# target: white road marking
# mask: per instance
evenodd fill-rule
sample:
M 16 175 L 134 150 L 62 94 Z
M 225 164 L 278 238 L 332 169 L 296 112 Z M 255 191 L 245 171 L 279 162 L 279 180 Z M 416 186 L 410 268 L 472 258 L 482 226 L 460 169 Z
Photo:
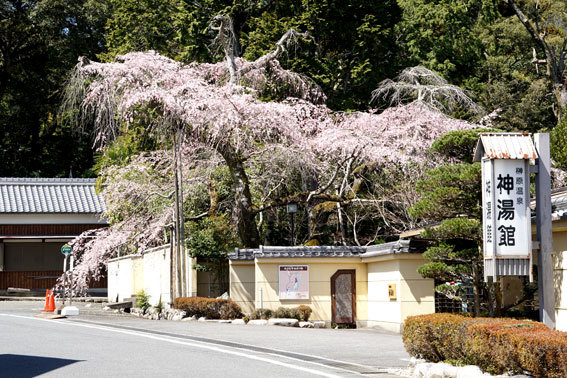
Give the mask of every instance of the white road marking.
M 269 347 L 268 349 L 275 352 L 300 354 L 300 355 L 334 363 L 341 363 L 347 365 L 355 366 L 366 369 L 371 372 L 379 370 L 396 371 L 402 368 L 382 368 L 374 366 L 366 365 L 354 362 L 348 362 L 336 359 L 331 359 L 311 354 L 292 352 L 280 349 Z M 260 353 L 277 356 L 279 357 L 303 362 L 337 370 L 346 371 L 357 374 L 355 372 L 350 370 L 313 361 L 308 361 L 285 355 L 281 355 L 274 353 L 269 353 L 264 351 Z M 238 344 L 244 346 L 244 347 L 257 348 L 257 345 L 249 344 L 238 342 Z M 213 339 L 220 342 L 227 343 L 235 343 L 234 341 L 222 339 Z M 82 323 L 90 323 L 94 325 L 104 326 L 98 323 L 85 320 L 81 320 Z M 194 340 L 194 342 L 216 345 L 214 343 L 200 340 Z M 401 360 L 411 361 L 408 358 L 401 358 Z
M 42 321 L 53 323 L 70 325 L 107 331 L 142 337 L 162 341 L 199 348 L 206 349 L 218 352 L 260 361 L 292 369 L 301 371 L 320 376 L 332 378 L 340 378 L 339 376 L 308 368 L 294 365 L 278 361 L 271 359 L 217 347 L 209 345 L 183 341 L 169 338 L 167 337 L 148 334 L 141 332 L 131 331 L 96 325 L 91 325 L 54 320 L 15 315 L 11 314 L 0 314 L 0 316 L 5 316 Z

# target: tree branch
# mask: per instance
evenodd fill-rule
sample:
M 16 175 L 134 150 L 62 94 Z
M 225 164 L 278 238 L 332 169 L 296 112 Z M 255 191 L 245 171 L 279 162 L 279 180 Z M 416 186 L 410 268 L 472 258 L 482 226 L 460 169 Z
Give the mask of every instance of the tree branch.
M 276 44 L 275 49 L 259 58 L 255 61 L 237 71 L 240 77 L 252 70 L 266 66 L 269 62 L 280 57 L 287 49 L 291 45 L 296 43 L 298 37 L 302 37 L 308 39 L 313 39 L 308 32 L 300 33 L 293 28 L 284 33 L 281 37 Z

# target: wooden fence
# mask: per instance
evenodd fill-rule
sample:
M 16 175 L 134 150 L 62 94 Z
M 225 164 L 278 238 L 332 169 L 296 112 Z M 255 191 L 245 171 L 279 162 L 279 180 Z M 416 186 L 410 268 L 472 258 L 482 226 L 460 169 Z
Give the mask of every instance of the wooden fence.
M 39 289 L 50 289 L 54 287 L 58 278 L 64 273 L 61 271 L 0 271 L 0 290 L 6 290 L 10 288 Z M 107 277 L 103 277 L 98 281 L 91 282 L 90 288 L 107 288 Z

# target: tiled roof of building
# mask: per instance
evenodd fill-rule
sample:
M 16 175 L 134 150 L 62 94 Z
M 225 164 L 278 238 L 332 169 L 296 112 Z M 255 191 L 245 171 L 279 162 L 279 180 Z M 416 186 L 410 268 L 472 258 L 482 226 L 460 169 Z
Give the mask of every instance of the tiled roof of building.
M 552 220 L 556 220 L 563 219 L 567 218 L 567 187 L 560 187 L 562 188 L 553 189 L 551 192 L 552 218 Z M 535 197 L 531 197 L 530 206 L 532 213 L 532 221 L 535 221 L 535 213 L 536 201 Z
M 413 240 L 404 240 L 400 239 L 400 240 L 392 242 L 377 245 L 373 245 L 366 247 L 366 252 L 360 257 L 372 257 L 382 255 L 401 253 L 423 253 L 426 249 L 428 245 L 427 241 Z
M 60 214 L 102 214 L 105 209 L 103 197 L 95 193 L 95 179 L 67 178 L 0 178 L 0 213 L 19 214 L 43 214 L 47 213 Z
M 306 257 L 310 258 L 333 257 L 370 257 L 378 255 L 396 253 L 422 253 L 425 249 L 426 243 L 407 240 L 400 240 L 398 241 L 365 247 L 353 246 L 299 246 L 295 247 L 269 246 L 262 246 L 258 249 L 235 249 L 234 253 L 228 255 L 230 260 L 253 260 L 256 258 L 302 258 Z
M 235 249 L 235 253 L 229 255 L 229 259 L 234 260 L 252 260 L 255 258 L 285 258 L 292 257 L 296 258 L 307 257 L 354 257 L 359 256 L 365 252 L 365 248 L 356 246 L 298 246 L 294 247 L 272 246 L 260 246 L 260 249 Z
M 552 190 L 551 196 L 552 212 L 552 219 L 555 220 L 563 218 L 567 218 L 567 187 L 563 187 L 558 189 Z M 535 202 L 534 205 L 535 208 Z

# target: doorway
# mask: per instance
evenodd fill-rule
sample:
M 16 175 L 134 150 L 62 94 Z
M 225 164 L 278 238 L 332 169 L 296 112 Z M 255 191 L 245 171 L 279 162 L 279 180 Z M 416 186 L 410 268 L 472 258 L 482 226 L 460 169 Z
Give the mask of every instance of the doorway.
M 338 270 L 331 278 L 332 324 L 337 325 L 352 326 L 356 326 L 356 281 L 355 270 Z

